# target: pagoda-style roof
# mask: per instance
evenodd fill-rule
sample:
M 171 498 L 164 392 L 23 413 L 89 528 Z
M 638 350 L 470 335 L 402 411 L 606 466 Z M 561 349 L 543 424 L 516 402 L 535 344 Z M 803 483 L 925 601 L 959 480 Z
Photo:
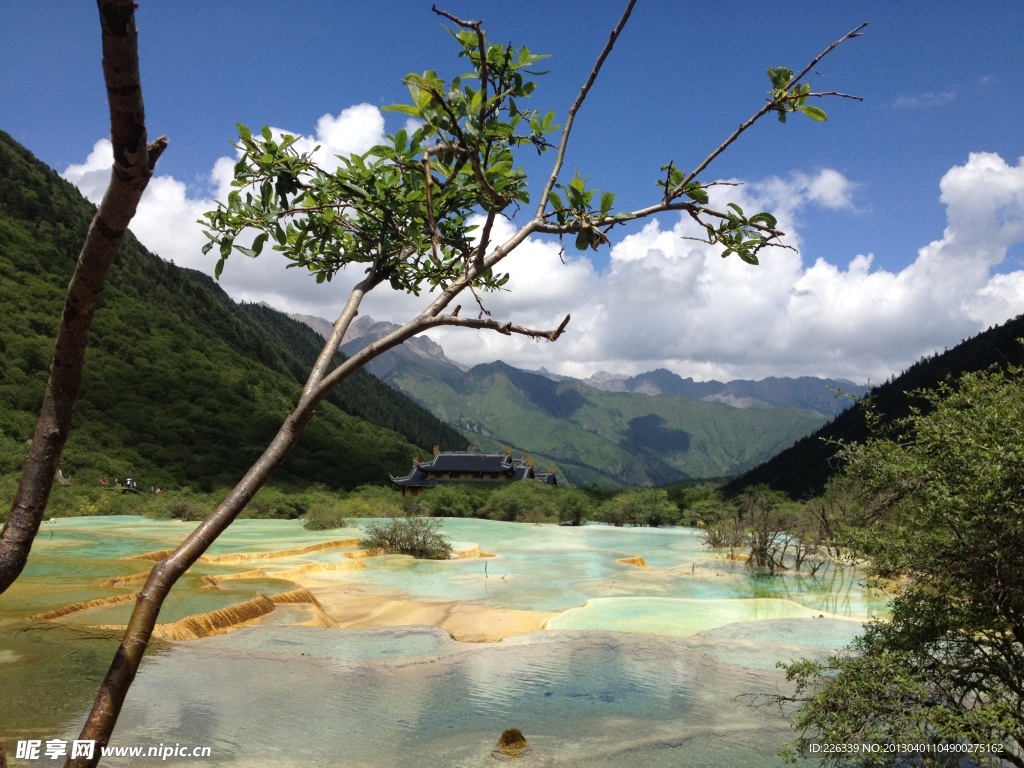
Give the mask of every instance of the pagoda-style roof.
M 468 471 L 491 472 L 507 472 L 513 468 L 514 462 L 511 455 L 503 453 L 484 453 L 469 451 L 462 452 L 447 452 L 434 454 L 432 461 L 418 465 L 435 472 L 464 472 Z
M 403 477 L 390 476 L 391 482 L 404 489 L 421 489 L 435 486 L 440 483 L 478 480 L 483 481 L 536 479 L 547 484 L 558 485 L 554 473 L 536 473 L 528 458 L 513 458 L 509 453 L 484 453 L 473 451 L 457 452 L 436 452 L 429 462 L 414 462 L 411 472 Z

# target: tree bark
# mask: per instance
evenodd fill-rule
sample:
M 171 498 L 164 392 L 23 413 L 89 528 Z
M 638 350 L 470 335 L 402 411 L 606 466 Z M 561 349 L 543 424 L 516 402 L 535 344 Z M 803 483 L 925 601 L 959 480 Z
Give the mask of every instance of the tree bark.
M 114 161 L 109 186 L 92 222 L 68 288 L 43 403 L 22 476 L 0 539 L 0 594 L 16 580 L 23 569 L 43 517 L 78 398 L 89 331 L 114 256 L 167 141 L 165 136 L 148 145 L 138 63 L 137 34 L 132 0 L 97 0 L 102 30 L 103 68 L 109 104 Z
M 290 414 L 267 449 L 215 511 L 200 524 L 173 553 L 156 564 L 138 595 L 136 605 L 119 648 L 99 690 L 79 738 L 96 742 L 93 758 L 68 758 L 64 768 L 87 768 L 98 764 L 102 747 L 107 746 L 126 696 L 147 648 L 163 602 L 176 582 L 199 558 L 233 521 L 273 472 L 284 460 L 314 414 L 317 406 L 330 390 L 321 387 L 311 397 L 303 397 L 295 411 Z

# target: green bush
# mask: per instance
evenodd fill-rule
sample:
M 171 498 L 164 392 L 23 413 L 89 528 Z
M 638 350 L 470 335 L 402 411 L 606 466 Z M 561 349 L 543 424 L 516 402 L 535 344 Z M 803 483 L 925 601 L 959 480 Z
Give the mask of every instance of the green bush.
M 348 522 L 345 516 L 340 502 L 320 502 L 313 505 L 306 514 L 304 518 L 304 529 L 309 530 L 327 530 L 346 527 Z
M 412 509 L 419 513 L 434 517 L 472 517 L 476 513 L 478 505 L 463 486 L 452 484 L 439 486 L 429 489 L 412 502 Z
M 197 494 L 187 487 L 179 491 L 170 491 L 147 498 L 145 508 L 142 513 L 144 517 L 160 520 L 167 520 L 171 519 L 189 521 L 202 521 L 214 508 L 214 501 L 208 497 Z
M 389 521 L 369 524 L 365 529 L 360 545 L 368 549 L 381 551 L 391 554 L 404 554 L 423 559 L 447 559 L 451 551 L 451 545 L 447 538 L 439 529 L 439 520 L 418 516 L 406 517 L 392 517 Z
M 490 519 L 512 522 L 525 522 L 534 523 L 557 522 L 559 518 L 557 503 L 558 488 L 527 480 L 507 483 L 492 492 L 482 510 Z
M 263 486 L 239 515 L 239 519 L 296 519 L 303 515 L 307 510 L 302 494 L 289 494 L 277 488 Z
M 708 483 L 698 485 L 672 488 L 668 489 L 669 499 L 677 505 L 679 511 L 678 524 L 692 526 L 698 526 L 699 522 L 708 520 L 716 512 L 722 501 L 722 494 L 717 487 Z
M 594 515 L 596 506 L 589 494 L 577 489 L 563 489 L 558 492 L 557 502 L 558 515 L 560 524 L 576 526 L 581 525 Z
M 676 523 L 679 516 L 678 507 L 669 500 L 666 491 L 654 488 L 643 488 L 623 492 L 602 504 L 598 512 L 598 520 L 617 526 L 627 525 L 656 527 L 662 525 L 671 525 Z
M 377 486 L 364 485 L 358 488 L 341 501 L 341 509 L 344 515 L 350 518 L 398 517 L 404 513 L 402 495 L 397 491 Z

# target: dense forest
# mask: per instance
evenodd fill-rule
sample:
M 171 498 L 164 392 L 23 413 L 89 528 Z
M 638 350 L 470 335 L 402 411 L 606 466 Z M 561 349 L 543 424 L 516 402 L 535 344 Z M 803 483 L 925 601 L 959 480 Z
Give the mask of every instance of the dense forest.
M 129 233 L 113 266 L 91 334 L 81 398 L 63 460 L 63 472 L 82 483 L 132 476 L 143 486 L 191 486 L 204 491 L 236 481 L 267 444 L 294 400 L 323 341 L 309 328 L 265 306 L 236 304 L 207 276 L 169 264 L 150 253 Z M 0 303 L 4 307 L 0 336 L 0 473 L 9 485 L 21 466 L 43 395 L 65 289 L 94 210 L 78 191 L 0 131 Z M 465 448 L 465 439 L 434 416 L 365 372 L 358 372 L 329 398 L 274 480 L 301 485 L 318 482 L 337 488 L 387 480 L 387 473 L 407 470 L 411 458 L 436 444 L 448 449 Z

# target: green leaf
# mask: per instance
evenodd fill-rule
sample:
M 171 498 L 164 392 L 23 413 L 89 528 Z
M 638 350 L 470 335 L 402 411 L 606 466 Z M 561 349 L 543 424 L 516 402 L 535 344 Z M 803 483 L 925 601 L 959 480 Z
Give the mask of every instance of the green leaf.
M 727 207 L 731 208 L 737 212 L 741 216 L 743 216 L 743 212 L 741 208 L 736 204 L 731 202 L 727 204 Z
M 768 68 L 767 72 L 771 81 L 773 88 L 777 90 L 781 90 L 787 86 L 792 78 L 793 74 L 791 69 L 784 67 Z
M 395 149 L 399 152 L 404 152 L 408 141 L 408 135 L 406 129 L 401 129 L 394 135 L 394 141 Z
M 762 224 L 771 229 L 775 229 L 777 226 L 777 219 L 771 214 L 767 212 L 761 212 L 750 218 L 749 221 L 752 224 Z
M 382 108 L 383 110 L 388 111 L 397 112 L 417 117 L 421 117 L 421 110 L 414 106 L 402 104 L 396 104 L 394 105 L 389 105 Z
M 709 197 L 707 191 L 703 188 L 699 186 L 692 186 L 685 191 L 686 195 L 699 204 L 706 205 L 709 201 Z
M 264 125 L 261 130 L 261 134 L 265 140 L 270 141 L 272 138 L 272 133 L 270 127 L 266 125 Z
M 249 128 L 241 123 L 236 124 L 239 135 L 243 140 L 247 140 L 251 139 L 251 132 Z
M 225 263 L 225 258 L 220 258 L 217 263 L 215 267 L 215 278 L 219 279 L 222 273 Z
M 614 193 L 608 192 L 604 192 L 601 197 L 600 206 L 601 215 L 607 215 L 614 203 L 615 197 Z
M 827 115 L 821 108 L 813 106 L 804 106 L 799 109 L 800 112 L 806 115 L 815 121 L 822 122 L 827 121 Z
M 576 248 L 581 251 L 586 251 L 590 245 L 590 241 L 589 230 L 585 229 L 581 229 L 576 236 L 575 243 Z

